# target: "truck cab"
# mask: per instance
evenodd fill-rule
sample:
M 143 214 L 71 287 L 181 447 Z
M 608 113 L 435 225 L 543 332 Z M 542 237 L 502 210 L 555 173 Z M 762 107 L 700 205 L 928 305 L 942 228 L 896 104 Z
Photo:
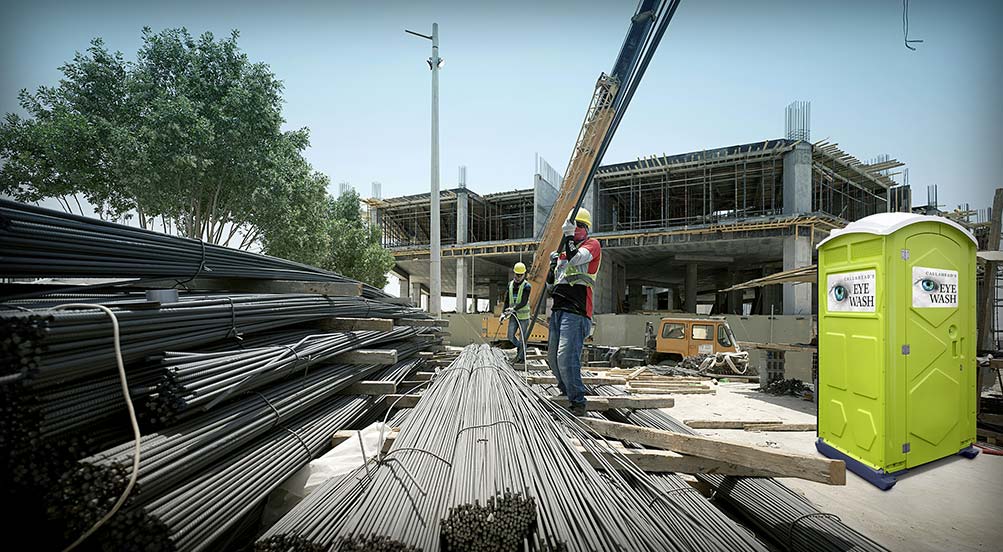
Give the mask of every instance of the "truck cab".
M 735 353 L 740 352 L 736 339 L 726 320 L 722 318 L 681 318 L 667 317 L 661 319 L 656 328 L 654 324 L 649 324 L 646 330 L 646 347 L 649 363 L 658 363 L 673 364 L 687 357 L 702 355 L 712 355 L 718 353 Z

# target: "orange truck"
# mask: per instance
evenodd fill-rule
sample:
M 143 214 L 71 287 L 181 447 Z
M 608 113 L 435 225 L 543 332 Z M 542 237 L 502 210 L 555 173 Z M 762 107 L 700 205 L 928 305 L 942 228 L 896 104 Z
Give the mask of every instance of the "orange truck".
M 663 317 L 657 325 L 649 323 L 646 328 L 645 347 L 648 363 L 656 364 L 674 365 L 687 357 L 702 355 L 711 355 L 722 359 L 726 356 L 731 359 L 731 363 L 736 365 L 736 371 L 744 373 L 748 363 L 747 354 L 743 354 L 731 329 L 724 318 L 697 318 Z

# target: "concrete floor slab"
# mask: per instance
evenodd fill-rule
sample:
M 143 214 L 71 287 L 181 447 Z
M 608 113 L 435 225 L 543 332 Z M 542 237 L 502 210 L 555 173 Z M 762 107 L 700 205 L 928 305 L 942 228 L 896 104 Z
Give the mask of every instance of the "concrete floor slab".
M 846 523 L 894 551 L 928 552 L 957 551 L 1003 551 L 1003 457 L 981 454 L 971 461 L 955 456 L 915 469 L 901 478 L 891 490 L 881 491 L 854 474 L 847 472 L 847 486 L 831 486 L 795 479 L 781 479 L 785 484 L 808 499 L 822 511 L 837 515 Z M 676 398 L 675 407 L 665 410 L 679 420 L 733 420 L 780 419 L 787 423 L 815 423 L 815 404 L 791 396 L 779 397 L 759 392 L 755 384 L 724 383 L 717 385 L 717 395 L 681 395 Z M 815 455 L 815 432 L 749 432 L 742 430 L 700 430 L 700 433 L 739 442 Z

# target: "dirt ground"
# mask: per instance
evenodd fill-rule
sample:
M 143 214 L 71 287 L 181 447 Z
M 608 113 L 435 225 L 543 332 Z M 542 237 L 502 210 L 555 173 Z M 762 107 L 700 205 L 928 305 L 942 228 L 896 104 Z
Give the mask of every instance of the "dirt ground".
M 899 478 L 897 485 L 883 492 L 848 470 L 846 486 L 831 486 L 795 479 L 782 479 L 784 483 L 814 503 L 821 511 L 836 514 L 846 523 L 894 551 L 988 551 L 1003 550 L 1003 457 L 980 454 L 972 460 L 954 456 L 916 469 Z M 738 420 L 779 419 L 787 423 L 812 423 L 816 420 L 814 403 L 788 396 L 780 397 L 758 392 L 758 384 L 721 383 L 716 395 L 679 395 L 673 408 L 666 411 L 679 420 Z M 742 430 L 699 430 L 704 434 L 744 443 L 815 455 L 815 432 L 749 432 Z

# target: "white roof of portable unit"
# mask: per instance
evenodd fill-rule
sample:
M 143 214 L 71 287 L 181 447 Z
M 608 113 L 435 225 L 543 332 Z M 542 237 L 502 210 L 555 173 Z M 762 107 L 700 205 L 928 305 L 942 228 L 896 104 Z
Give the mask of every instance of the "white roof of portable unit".
M 898 230 L 910 225 L 923 222 L 932 222 L 949 225 L 960 231 L 977 245 L 976 239 L 968 230 L 958 223 L 950 219 L 943 217 L 897 212 L 875 214 L 850 223 L 845 228 L 832 230 L 829 236 L 820 242 L 817 247 L 820 247 L 828 241 L 842 235 L 853 233 L 862 233 L 878 235 L 890 235 Z

